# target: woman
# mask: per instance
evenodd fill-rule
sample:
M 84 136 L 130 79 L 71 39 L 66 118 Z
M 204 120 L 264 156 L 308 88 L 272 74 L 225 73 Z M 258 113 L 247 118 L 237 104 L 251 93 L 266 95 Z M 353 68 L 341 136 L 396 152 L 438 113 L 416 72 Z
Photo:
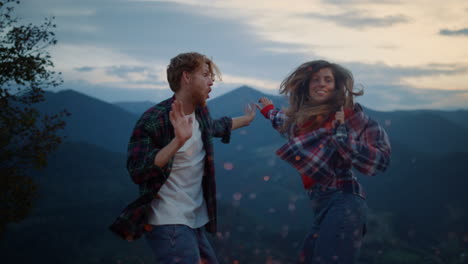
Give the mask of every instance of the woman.
M 311 232 L 305 238 L 300 257 L 300 263 L 355 263 L 365 231 L 367 207 L 363 190 L 352 171 L 353 168 L 367 175 L 374 175 L 379 171 L 384 172 L 389 165 L 391 149 L 387 134 L 379 124 L 367 116 L 360 105 L 353 102 L 353 97 L 364 93 L 353 91 L 354 81 L 351 72 L 339 65 L 320 60 L 303 63 L 281 83 L 280 93 L 289 97 L 290 106 L 283 111 L 275 108 L 269 98 L 261 98 L 259 107 L 263 115 L 271 121 L 274 128 L 288 138 L 287 143 L 277 150 L 277 155 L 295 167 L 301 175 L 303 184 L 312 201 L 314 216 Z

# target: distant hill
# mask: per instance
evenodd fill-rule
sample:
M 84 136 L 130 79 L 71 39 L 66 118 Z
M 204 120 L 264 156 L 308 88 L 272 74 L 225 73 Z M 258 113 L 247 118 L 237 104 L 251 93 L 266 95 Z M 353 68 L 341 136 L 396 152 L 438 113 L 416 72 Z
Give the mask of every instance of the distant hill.
M 430 111 L 406 111 L 380 112 L 367 110 L 368 114 L 384 126 L 391 140 L 405 144 L 418 151 L 444 155 L 453 151 L 460 152 L 466 152 L 468 149 L 468 129 L 453 120 L 457 119 L 460 114 L 459 112 L 449 112 L 432 110 Z
M 213 116 L 230 115 L 238 115 L 243 114 L 243 110 L 245 105 L 249 103 L 258 103 L 258 100 L 262 97 L 267 97 L 271 99 L 275 105 L 282 106 L 286 106 L 286 102 L 284 97 L 278 96 L 272 96 L 261 92 L 257 90 L 247 86 L 243 86 L 232 91 L 208 101 L 208 105 Z
M 46 169 L 35 173 L 34 178 L 39 184 L 39 199 L 35 202 L 33 212 L 27 219 L 19 224 L 10 225 L 4 239 L 0 240 L 0 253 L 3 263 L 115 263 L 121 260 L 127 263 L 133 263 L 132 259 L 145 259 L 148 263 L 150 256 L 146 250 L 144 241 L 139 241 L 134 244 L 129 244 L 122 240 L 118 239 L 108 231 L 108 225 L 118 214 L 124 204 L 132 200 L 138 191 L 136 185 L 132 184 L 125 170 L 125 156 L 105 150 L 99 147 L 85 143 L 64 143 L 49 159 L 49 163 Z M 28 246 L 28 254 L 23 254 L 25 242 Z
M 28 263 L 34 260 L 38 263 L 115 263 L 119 261 L 126 263 L 152 262 L 152 256 L 143 239 L 133 243 L 125 242 L 111 233 L 107 228 L 124 206 L 137 197 L 138 191 L 125 170 L 125 155 L 111 152 L 87 143 L 65 143 L 50 157 L 48 168 L 33 175 L 40 185 L 40 196 L 30 217 L 22 223 L 10 226 L 4 240 L 0 242 L 0 254 L 5 263 Z M 278 160 L 273 151 L 276 147 L 267 145 L 259 146 L 240 145 L 251 132 L 247 130 L 234 137 L 232 145 L 217 146 L 216 165 L 218 187 L 220 232 L 213 238 L 216 250 L 228 263 L 241 259 L 246 263 L 263 263 L 266 258 L 272 257 L 286 263 L 294 263 L 298 248 L 312 218 L 310 203 L 304 193 L 297 173 L 288 165 Z M 416 246 L 422 243 L 435 245 L 450 231 L 458 236 L 467 231 L 465 224 L 468 220 L 465 207 L 468 197 L 464 189 L 468 178 L 463 177 L 463 172 L 468 170 L 468 153 L 454 153 L 441 158 L 418 154 L 397 143 L 389 172 L 375 177 L 359 176 L 368 194 L 371 211 L 369 226 L 370 237 L 366 240 L 369 245 L 364 252 L 365 258 L 375 258 L 375 247 L 398 249 L 399 256 L 419 250 Z M 413 241 L 414 245 L 394 244 L 400 240 Z M 29 254 L 22 254 L 26 241 L 30 247 Z M 47 237 L 46 243 L 37 237 Z M 393 260 L 387 263 L 406 263 Z M 389 251 L 385 254 L 396 254 Z M 225 151 L 219 147 L 226 147 Z
M 10 224 L 5 235 L 0 241 L 0 253 L 3 263 L 154 263 L 153 257 L 143 238 L 130 244 L 111 233 L 108 227 L 126 205 L 138 197 L 138 188 L 130 179 L 125 169 L 125 156 L 90 144 L 74 142 L 61 145 L 58 151 L 50 156 L 48 166 L 45 170 L 35 173 L 34 178 L 39 184 L 39 197 L 30 216 L 19 224 Z M 287 246 L 289 254 L 285 250 L 285 246 L 281 244 L 274 245 L 268 241 L 281 241 L 280 234 L 258 220 L 256 215 L 247 208 L 233 205 L 229 202 L 220 201 L 218 205 L 219 227 L 219 236 L 210 237 L 214 241 L 218 253 L 223 259 L 228 258 L 223 263 L 231 263 L 235 259 L 241 259 L 246 263 L 262 263 L 268 256 L 278 258 L 294 258 L 293 245 Z M 246 248 L 256 248 L 260 251 L 244 253 Z M 28 254 L 24 254 L 24 243 L 28 244 Z M 295 239 L 301 239 L 301 233 Z
M 427 112 L 436 114 L 459 125 L 465 127 L 463 128 L 468 128 L 468 122 L 465 120 L 468 120 L 468 110 L 445 111 L 427 110 L 421 110 L 421 112 Z
M 143 113 L 148 109 L 156 104 L 155 102 L 145 101 L 141 101 L 143 102 L 117 102 L 113 104 L 117 106 L 118 106 L 125 110 L 129 112 L 137 115 L 141 115 Z
M 454 111 L 430 110 L 420 110 L 402 111 L 382 112 L 364 108 L 367 114 L 384 126 L 390 136 L 391 141 L 398 142 L 418 151 L 444 155 L 453 151 L 464 152 L 468 150 L 468 123 L 463 120 L 468 120 L 468 111 L 464 110 Z M 288 103 L 285 97 L 279 96 L 271 96 L 254 89 L 247 86 L 246 85 L 208 101 L 211 113 L 213 117 L 219 117 L 224 115 L 231 116 L 237 116 L 243 113 L 244 106 L 248 103 L 256 103 L 260 97 L 267 97 L 271 99 L 278 108 L 287 107 Z M 271 135 L 272 131 L 266 121 L 259 113 L 258 116 L 252 125 L 255 132 L 251 134 L 251 141 L 269 141 L 280 138 L 275 135 Z M 145 109 L 149 105 L 146 103 L 136 103 L 131 107 L 134 109 Z
M 73 91 L 64 91 L 57 93 L 47 93 L 47 101 L 39 106 L 45 112 L 55 112 L 65 108 L 72 113 L 66 128 L 67 141 L 50 157 L 47 169 L 34 173 L 33 177 L 40 185 L 40 196 L 30 217 L 21 223 L 10 225 L 4 239 L 0 241 L 0 255 L 5 263 L 149 263 L 153 257 L 142 239 L 132 244 L 121 240 L 106 229 L 123 207 L 137 196 L 137 186 L 131 182 L 125 168 L 126 145 L 134 125 L 140 114 L 132 113 L 116 105 L 106 103 Z M 370 208 L 369 231 L 361 263 L 463 263 L 447 260 L 460 258 L 459 252 L 468 252 L 466 241 L 468 215 L 466 209 L 468 195 L 466 191 L 468 166 L 467 129 L 457 121 L 466 112 L 415 111 L 380 112 L 366 109 L 367 113 L 384 125 L 390 136 L 393 150 L 391 165 L 388 171 L 376 178 L 357 174 L 367 193 Z M 272 259 L 284 263 L 294 263 L 303 236 L 309 228 L 312 215 L 309 201 L 304 192 L 299 176 L 295 170 L 276 156 L 274 151 L 286 141 L 273 130 L 267 120 L 259 114 L 251 125 L 233 132 L 230 144 L 222 144 L 215 138 L 215 163 L 218 191 L 220 232 L 211 238 L 224 263 L 232 263 L 236 260 L 242 263 L 273 263 Z M 209 106 L 214 117 L 240 115 L 244 105 L 266 95 L 249 87 L 242 87 L 209 101 Z M 287 105 L 284 98 L 269 96 L 277 106 Z M 133 109 L 144 109 L 136 102 Z M 24 254 L 24 245 L 32 249 Z M 440 255 L 435 255 L 434 248 L 440 251 Z
M 54 93 L 50 92 L 46 93 L 46 101 L 40 104 L 37 108 L 46 113 L 52 113 L 67 109 L 72 115 L 65 120 L 67 124 L 64 132 L 67 141 L 79 141 L 86 142 L 100 146 L 108 150 L 122 153 L 126 153 L 127 144 L 134 126 L 139 116 L 124 110 L 119 107 L 71 90 L 67 90 Z

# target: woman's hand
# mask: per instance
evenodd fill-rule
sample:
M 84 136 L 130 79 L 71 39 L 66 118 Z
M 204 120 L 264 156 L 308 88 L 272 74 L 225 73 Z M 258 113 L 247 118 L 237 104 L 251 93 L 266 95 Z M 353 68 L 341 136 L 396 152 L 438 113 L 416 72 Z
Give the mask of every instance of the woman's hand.
M 262 105 L 260 106 L 257 104 L 255 104 L 258 109 L 261 110 L 265 107 L 269 105 L 273 104 L 273 103 L 269 98 L 264 97 L 260 98 L 258 102 Z
M 335 127 L 345 123 L 345 118 L 344 109 L 342 105 L 339 112 L 338 110 L 335 114 L 335 118 L 334 123 L 333 121 Z

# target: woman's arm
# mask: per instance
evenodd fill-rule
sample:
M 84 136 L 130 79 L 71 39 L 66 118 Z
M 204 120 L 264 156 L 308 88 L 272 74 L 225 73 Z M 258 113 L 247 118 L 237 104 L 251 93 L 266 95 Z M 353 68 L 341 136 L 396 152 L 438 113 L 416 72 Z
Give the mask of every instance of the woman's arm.
M 286 118 L 286 116 L 284 112 L 274 107 L 273 103 L 272 102 L 269 98 L 263 97 L 259 99 L 259 101 L 260 105 L 256 104 L 256 107 L 259 109 L 263 116 L 271 121 L 273 128 L 279 131 L 282 127 Z
M 370 118 L 362 131 L 357 135 L 354 133 L 350 133 L 354 128 L 345 122 L 344 121 L 344 116 L 339 111 L 336 116 L 337 121 L 335 134 L 332 137 L 332 141 L 343 159 L 350 161 L 355 168 L 362 173 L 368 175 L 376 175 L 379 171 L 382 172 L 386 170 L 390 164 L 391 148 L 388 136 L 384 129 L 375 121 Z

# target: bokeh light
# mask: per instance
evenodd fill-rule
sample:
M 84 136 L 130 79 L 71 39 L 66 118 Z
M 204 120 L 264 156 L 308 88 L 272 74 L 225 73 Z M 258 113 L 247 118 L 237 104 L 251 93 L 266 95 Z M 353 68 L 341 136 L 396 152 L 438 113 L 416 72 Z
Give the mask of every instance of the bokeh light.
M 225 162 L 224 165 L 223 164 L 225 170 L 232 170 L 234 167 L 233 163 L 229 162 Z

